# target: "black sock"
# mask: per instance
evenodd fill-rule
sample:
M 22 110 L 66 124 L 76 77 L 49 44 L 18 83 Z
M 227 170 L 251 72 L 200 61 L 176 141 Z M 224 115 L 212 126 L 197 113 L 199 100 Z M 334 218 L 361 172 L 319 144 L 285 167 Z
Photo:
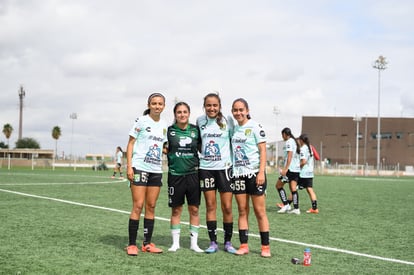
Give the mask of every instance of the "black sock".
M 224 223 L 223 221 L 224 237 L 224 242 L 228 242 L 231 241 L 232 237 L 233 229 L 233 223 Z
M 135 220 L 129 219 L 128 231 L 129 235 L 129 245 L 136 245 L 136 241 L 138 232 L 139 224 L 139 220 Z
M 270 241 L 269 243 L 269 233 L 268 231 L 266 232 L 260 232 L 261 241 L 261 245 L 269 245 Z
M 317 208 L 317 200 L 313 200 L 315 201 L 312 201 L 312 209 L 316 210 Z
M 239 228 L 239 236 L 240 242 L 241 244 L 245 244 L 248 243 L 248 232 L 247 228 L 246 230 L 240 230 Z
M 281 200 L 282 201 L 284 205 L 288 204 L 288 203 L 285 190 L 282 188 L 278 189 L 277 189 L 280 196 Z
M 292 192 L 292 196 L 294 208 L 297 209 L 299 208 L 299 195 L 297 191 L 293 191 L 295 192 Z
M 143 244 L 146 245 L 150 243 L 151 243 L 152 233 L 153 235 L 154 223 L 154 219 L 145 219 L 144 217 L 144 239 Z
M 217 242 L 217 221 L 207 221 L 207 225 L 208 233 L 210 241 L 218 243 Z

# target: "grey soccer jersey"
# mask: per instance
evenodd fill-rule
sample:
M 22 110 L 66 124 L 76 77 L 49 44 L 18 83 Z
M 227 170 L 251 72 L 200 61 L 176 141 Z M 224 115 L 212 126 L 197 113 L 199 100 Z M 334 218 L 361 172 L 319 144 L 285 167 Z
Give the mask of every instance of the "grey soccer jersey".
M 220 127 L 217 123 L 215 118 L 209 118 L 205 115 L 197 118 L 197 125 L 199 128 L 202 141 L 200 163 L 200 169 L 211 170 L 222 170 L 231 167 L 231 161 L 230 140 L 233 129 L 233 120 L 229 117 L 222 120 L 223 127 Z
M 155 121 L 147 114 L 136 119 L 135 123 L 128 134 L 136 139 L 132 154 L 132 166 L 139 170 L 155 173 L 162 173 L 162 151 L 163 145 L 167 140 L 166 136 L 167 130 L 167 125 L 164 120 Z

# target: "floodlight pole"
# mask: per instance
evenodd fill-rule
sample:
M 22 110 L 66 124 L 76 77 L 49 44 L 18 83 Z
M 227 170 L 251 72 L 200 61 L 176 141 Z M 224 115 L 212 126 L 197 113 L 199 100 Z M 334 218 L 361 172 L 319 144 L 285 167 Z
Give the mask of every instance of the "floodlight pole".
M 73 159 L 72 150 L 73 137 L 74 131 L 74 120 L 77 119 L 77 113 L 71 113 L 69 117 L 70 117 L 71 120 L 72 118 L 72 131 L 71 135 L 70 148 L 70 156 L 71 160 Z
M 381 133 L 380 112 L 380 103 L 381 75 L 381 71 L 385 70 L 387 67 L 387 61 L 386 61 L 384 56 L 380 55 L 377 60 L 375 60 L 373 64 L 373 68 L 378 70 L 378 106 L 377 127 L 377 137 L 376 135 L 377 141 L 377 176 L 379 176 L 380 162 L 380 151 Z
M 25 91 L 23 87 L 24 86 L 20 86 L 20 88 L 18 92 L 20 104 L 19 113 L 19 129 L 18 138 L 19 140 L 22 139 L 22 129 L 23 111 L 23 100 L 25 96 Z

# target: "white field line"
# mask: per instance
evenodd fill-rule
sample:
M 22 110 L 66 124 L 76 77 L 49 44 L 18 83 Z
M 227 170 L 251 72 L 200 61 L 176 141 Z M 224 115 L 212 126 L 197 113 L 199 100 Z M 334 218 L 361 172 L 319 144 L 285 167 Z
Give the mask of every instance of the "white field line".
M 355 177 L 354 179 L 358 181 L 375 181 L 379 182 L 384 181 L 404 182 L 411 182 L 414 180 L 411 178 L 380 178 L 362 177 Z
M 315 248 L 323 250 L 332 251 L 347 254 L 374 259 L 391 262 L 409 265 L 414 265 L 414 262 L 407 261 L 396 259 L 383 257 L 362 253 L 336 248 L 323 246 L 315 244 L 311 244 L 300 242 L 282 239 L 278 238 L 270 237 L 270 240 L 286 243 L 309 247 Z M 130 211 L 127 211 L 111 208 L 82 203 L 71 201 L 54 198 L 13 191 L 12 190 L 0 189 L 1 192 L 9 193 L 34 198 L 47 200 L 64 203 L 74 205 L 92 208 L 109 211 L 125 214 L 130 214 Z M 170 223 L 170 218 L 156 217 L 157 220 L 165 221 Z M 249 234 L 249 236 L 260 238 L 260 235 L 254 234 Z M 239 234 L 235 230 L 234 233 Z M 189 224 L 184 222 L 183 222 L 183 224 Z M 221 228 L 218 230 L 223 231 Z M 199 226 L 205 228 L 205 226 Z
M 51 175 L 50 173 L 50 177 L 72 177 L 76 176 L 76 178 L 83 178 L 81 177 L 88 178 L 98 178 L 107 179 L 111 178 L 109 176 L 99 175 L 83 175 L 75 174 L 77 175 L 71 174 L 63 174 L 59 173 L 53 174 L 53 171 Z M 20 175 L 36 177 L 37 176 L 43 176 L 44 178 L 44 174 L 31 173 L 23 172 L 16 173 L 12 172 L 4 172 L 3 175 L 10 176 L 22 176 Z
M 114 180 L 110 181 L 92 182 L 89 181 L 87 182 L 78 182 L 70 183 L 58 182 L 52 183 L 54 182 L 42 183 L 8 183 L 0 184 L 0 186 L 33 186 L 52 185 L 84 185 L 103 184 L 109 184 L 126 182 L 126 180 Z

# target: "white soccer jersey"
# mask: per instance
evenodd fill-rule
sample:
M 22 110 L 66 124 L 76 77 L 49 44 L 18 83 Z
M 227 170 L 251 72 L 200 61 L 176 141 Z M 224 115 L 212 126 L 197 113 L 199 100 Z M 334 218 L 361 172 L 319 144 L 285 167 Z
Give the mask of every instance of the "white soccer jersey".
M 205 115 L 204 115 L 197 118 L 197 125 L 199 128 L 202 142 L 201 146 L 200 163 L 199 169 L 212 170 L 223 170 L 229 168 L 231 165 L 231 161 L 230 140 L 234 125 L 231 117 L 222 120 L 223 124 L 222 128 L 218 125 L 215 118 L 209 118 Z
M 314 161 L 313 156 L 311 156 L 309 149 L 307 145 L 303 145 L 300 149 L 300 160 L 304 159 L 307 161 L 305 165 L 301 168 L 300 175 L 301 178 L 313 178 L 314 176 Z
M 122 160 L 123 154 L 121 151 L 118 151 L 116 154 L 116 163 L 122 164 Z
M 134 125 L 128 134 L 136 139 L 132 154 L 132 166 L 139 170 L 155 173 L 162 173 L 162 153 L 163 145 L 167 140 L 167 125 L 163 119 L 157 122 L 152 119 L 148 114 L 137 118 Z
M 294 172 L 300 172 L 300 160 L 299 155 L 296 150 L 297 150 L 297 145 L 294 139 L 293 138 L 289 138 L 286 142 L 285 140 L 285 144 L 283 148 L 284 154 L 284 164 L 286 165 L 287 160 L 288 156 L 288 152 L 292 151 L 293 154 L 292 157 L 289 167 L 288 166 L 289 171 Z
M 260 155 L 258 145 L 259 143 L 266 142 L 266 137 L 265 132 L 262 126 L 254 121 L 250 120 L 243 126 L 237 125 L 235 127 L 233 136 L 231 142 L 232 142 L 233 158 L 233 174 L 238 177 L 239 176 L 246 176 L 250 175 L 259 171 L 260 165 Z

